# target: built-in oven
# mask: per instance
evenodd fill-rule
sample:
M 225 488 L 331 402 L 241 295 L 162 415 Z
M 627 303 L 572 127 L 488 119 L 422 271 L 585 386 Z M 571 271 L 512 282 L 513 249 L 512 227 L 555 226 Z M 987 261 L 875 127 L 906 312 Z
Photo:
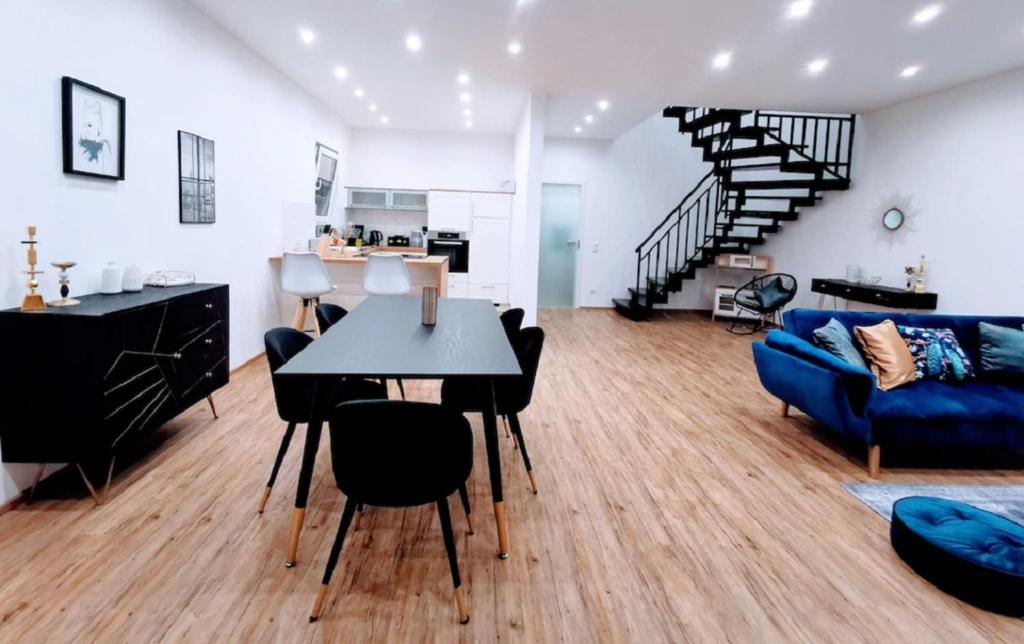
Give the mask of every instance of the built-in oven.
M 465 233 L 441 231 L 429 232 L 427 243 L 428 255 L 448 257 L 449 263 L 449 273 L 468 273 L 469 265 L 469 240 L 463 237 Z

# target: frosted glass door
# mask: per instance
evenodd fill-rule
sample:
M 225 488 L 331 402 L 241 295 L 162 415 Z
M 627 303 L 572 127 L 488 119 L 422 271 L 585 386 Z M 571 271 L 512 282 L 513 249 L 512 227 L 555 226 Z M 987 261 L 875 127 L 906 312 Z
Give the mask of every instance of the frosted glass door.
M 538 296 L 538 305 L 542 308 L 573 308 L 575 304 L 575 289 L 577 260 L 580 243 L 578 233 L 581 198 L 581 185 L 543 184 L 542 190 Z

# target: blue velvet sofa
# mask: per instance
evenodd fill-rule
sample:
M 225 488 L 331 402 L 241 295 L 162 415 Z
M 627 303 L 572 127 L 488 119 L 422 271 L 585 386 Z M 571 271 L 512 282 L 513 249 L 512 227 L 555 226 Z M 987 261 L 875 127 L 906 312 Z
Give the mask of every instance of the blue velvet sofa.
M 952 329 L 977 371 L 980 361 L 978 323 L 982 321 L 1021 330 L 1024 317 L 927 315 L 892 312 L 858 312 L 797 309 L 784 313 L 784 330 L 770 330 L 764 342 L 753 344 L 754 359 L 762 386 L 783 401 L 782 412 L 785 416 L 792 404 L 833 431 L 867 445 L 869 475 L 878 477 L 882 447 L 949 447 L 1024 448 L 1024 382 L 1009 383 L 991 380 L 979 373 L 978 378 L 961 383 L 945 383 L 932 380 L 918 381 L 884 393 L 876 388 L 874 376 L 868 370 L 851 365 L 812 344 L 813 331 L 835 318 L 853 332 L 853 326 L 875 325 L 888 318 L 901 325 Z

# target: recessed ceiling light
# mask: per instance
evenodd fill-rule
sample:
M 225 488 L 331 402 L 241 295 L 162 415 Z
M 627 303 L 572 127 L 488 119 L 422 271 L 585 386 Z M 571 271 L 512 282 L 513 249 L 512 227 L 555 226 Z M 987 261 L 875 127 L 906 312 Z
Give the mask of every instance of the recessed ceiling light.
M 809 73 L 814 75 L 822 73 L 827 67 L 829 63 L 828 59 L 824 58 L 820 58 L 811 61 L 807 64 L 806 68 Z
M 603 111 L 607 111 L 609 109 L 610 105 L 609 101 L 605 99 L 602 99 L 597 102 L 597 106 L 599 110 Z
M 713 68 L 718 69 L 725 69 L 729 67 L 731 63 L 732 53 L 730 52 L 721 52 L 714 56 L 712 63 Z
M 417 52 L 422 48 L 423 42 L 420 36 L 414 33 L 408 35 L 405 41 L 406 46 L 410 51 Z
M 917 24 L 923 24 L 929 22 L 938 16 L 942 11 L 942 6 L 939 4 L 934 4 L 925 7 L 916 12 L 913 17 L 913 22 Z
M 376 112 L 377 110 L 378 109 L 376 104 L 375 103 L 371 103 L 369 106 L 369 110 L 372 112 Z
M 586 114 L 584 118 L 585 122 L 589 124 L 593 123 L 594 119 L 593 115 L 589 114 Z
M 365 94 L 364 89 L 360 87 L 356 87 L 354 91 L 354 95 L 358 98 L 363 98 Z
M 463 112 L 464 116 L 468 117 L 472 116 L 472 110 L 467 108 Z
M 579 133 L 582 132 L 582 127 L 577 125 L 578 126 L 575 126 L 573 130 L 575 133 Z
M 813 0 L 795 0 L 788 5 L 786 16 L 789 19 L 800 19 L 806 17 L 810 12 L 813 6 Z
M 464 85 L 470 83 L 470 76 L 466 73 L 460 73 L 457 78 L 458 83 Z
M 472 96 L 468 93 L 462 93 L 459 98 L 462 103 L 470 103 L 472 100 Z
M 920 71 L 921 67 L 918 65 L 913 65 L 905 68 L 900 72 L 900 76 L 904 78 L 909 78 L 914 76 Z
M 299 28 L 299 34 L 300 40 L 307 45 L 311 45 L 316 39 L 316 34 L 311 30 L 307 28 Z
M 389 124 L 389 120 L 390 120 L 388 116 L 383 116 L 380 118 L 380 122 L 385 125 Z
M 345 67 L 341 66 L 336 66 L 334 70 L 334 75 L 340 80 L 345 80 L 348 76 L 348 71 Z
M 473 127 L 473 123 L 471 120 L 467 120 L 465 123 L 465 127 L 467 128 L 471 128 Z
M 513 56 L 517 55 L 521 53 L 522 48 L 521 44 L 517 41 L 512 41 L 508 46 L 508 52 Z

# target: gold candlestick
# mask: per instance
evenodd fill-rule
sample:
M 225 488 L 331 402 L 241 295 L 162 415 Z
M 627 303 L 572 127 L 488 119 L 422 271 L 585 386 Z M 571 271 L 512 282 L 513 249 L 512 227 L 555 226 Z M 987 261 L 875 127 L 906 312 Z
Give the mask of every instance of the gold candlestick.
M 68 261 L 63 262 L 54 262 L 50 264 L 59 269 L 58 280 L 60 287 L 61 298 L 57 300 L 50 302 L 50 306 L 61 307 L 77 305 L 81 303 L 79 300 L 68 297 L 69 293 L 69 277 L 68 270 L 76 265 L 76 262 Z
M 30 276 L 26 284 L 29 289 L 29 293 L 25 295 L 21 307 L 21 311 L 42 311 L 46 309 L 46 304 L 41 294 L 35 293 L 39 285 L 36 275 L 44 273 L 44 271 L 36 270 L 37 258 L 36 243 L 35 238 L 36 230 L 36 226 L 27 226 L 27 232 L 29 240 L 20 242 L 28 245 L 27 256 L 29 267 L 29 271 L 21 271 Z

